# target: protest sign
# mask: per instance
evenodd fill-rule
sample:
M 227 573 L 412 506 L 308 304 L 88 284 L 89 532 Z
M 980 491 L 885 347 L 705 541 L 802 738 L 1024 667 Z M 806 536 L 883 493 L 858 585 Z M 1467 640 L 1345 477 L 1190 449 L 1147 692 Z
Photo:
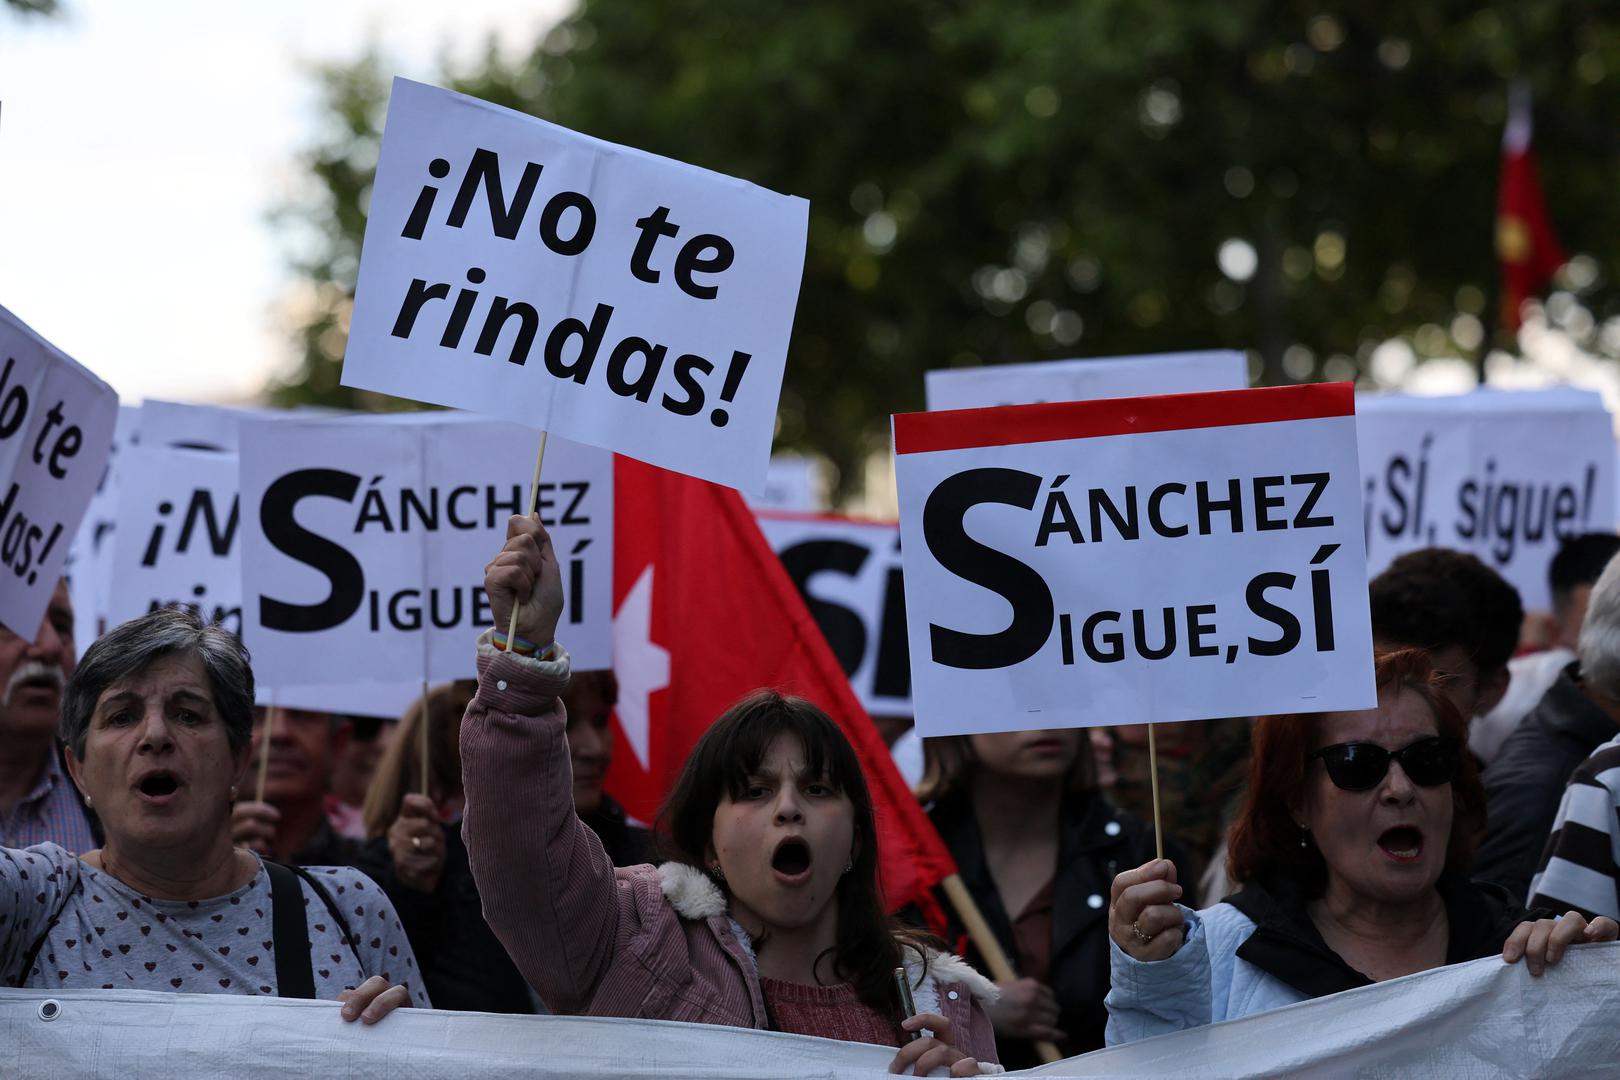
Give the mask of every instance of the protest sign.
M 117 526 L 121 452 L 134 442 L 141 407 L 121 404 L 118 409 L 109 455 L 76 534 L 64 570 L 68 578 L 75 621 L 75 644 L 80 654 L 106 629 L 112 582 L 112 562 Z
M 10 312 L 0 306 L 0 486 L 0 623 L 32 638 L 61 576 L 73 539 L 105 468 L 116 422 L 118 397 L 111 387 L 43 339 Z
M 108 627 L 164 606 L 182 606 L 240 636 L 242 630 L 242 576 L 238 454 L 171 445 L 171 440 L 190 442 L 201 434 L 204 446 L 238 446 L 237 426 L 245 413 L 204 407 L 166 406 L 163 422 L 146 430 L 149 441 L 122 450 L 117 516 L 121 526 L 111 546 Z M 420 676 L 394 682 L 366 680 L 353 671 L 340 682 L 311 686 L 299 672 L 281 677 L 301 679 L 298 683 L 272 682 L 264 665 L 256 662 L 256 704 L 396 718 L 421 694 Z
M 420 679 L 403 682 L 383 682 L 357 678 L 338 683 L 319 685 L 269 685 L 256 681 L 256 705 L 398 720 L 422 697 L 423 688 Z
M 119 527 L 113 548 L 113 571 L 108 613 L 109 627 L 161 607 L 184 606 L 235 634 L 241 635 L 241 563 L 237 538 L 240 522 L 237 455 L 142 442 L 121 452 L 122 474 L 118 496 Z
M 760 529 L 788 572 L 867 712 L 878 716 L 910 716 L 912 712 L 910 664 L 906 637 L 904 592 L 898 524 L 827 515 L 755 511 Z
M 258 417 L 286 415 L 268 410 L 244 409 L 226 406 L 175 402 L 153 399 L 143 402 L 139 412 L 137 441 L 147 446 L 169 446 L 196 450 L 235 453 L 239 447 L 239 428 L 243 420 Z
M 1088 400 L 1239 389 L 1248 386 L 1246 357 L 1239 351 L 1224 350 L 1189 352 L 992 365 L 930 371 L 925 374 L 926 408 L 933 411 L 1035 403 Z
M 895 416 L 894 428 L 914 700 L 923 736 L 1372 707 L 1375 702 L 1351 387 L 1339 384 Z
M 1452 397 L 1366 395 L 1359 397 L 1357 423 L 1364 497 L 1364 524 L 1369 572 L 1376 574 L 1403 552 L 1436 545 L 1472 552 L 1516 587 L 1527 610 L 1550 611 L 1547 567 L 1561 540 L 1587 532 L 1613 532 L 1616 525 L 1616 443 L 1612 419 L 1597 393 L 1567 388 L 1527 391 L 1479 391 Z
M 591 138 L 495 105 L 403 79 L 395 80 L 376 174 L 343 373 L 343 384 L 458 407 L 528 425 L 752 492 L 763 485 L 806 243 L 808 204 L 729 177 Z M 520 438 L 503 452 L 522 457 L 534 439 Z
M 401 1008 L 376 1026 L 342 1023 L 335 1001 L 122 990 L 41 990 L 0 988 L 0 1076 L 46 1075 L 105 1080 L 159 1075 L 178 1080 L 250 1075 L 261 1080 L 303 1080 L 316 1067 L 324 1080 L 394 1080 L 401 1075 L 486 1080 L 517 1076 L 585 1080 L 658 1080 L 722 1076 L 736 1080 L 777 1080 L 814 1075 L 882 1080 L 895 1053 L 892 1047 L 737 1027 L 609 1017 L 507 1015 Z M 1575 946 L 1540 978 L 1495 956 L 1438 968 L 1236 1019 L 1081 1055 L 1019 1075 L 1213 1080 L 1226 1077 L 1371 1076 L 1442 1080 L 1467 1076 L 1578 1077 L 1612 1075 L 1616 1055 L 1611 1018 L 1620 1007 L 1620 944 Z
M 765 485 L 758 495 L 745 498 L 748 503 L 753 508 L 806 513 L 820 510 L 822 503 L 818 495 L 818 470 L 815 462 L 801 455 L 789 454 L 775 454 L 770 458 Z
M 383 681 L 444 680 L 474 675 L 473 636 L 490 625 L 489 603 L 482 586 L 484 566 L 505 542 L 507 517 L 522 511 L 530 464 L 497 453 L 524 432 L 508 424 L 436 413 L 385 417 L 258 420 L 243 422 L 241 451 L 244 635 L 260 678 L 271 685 L 346 682 L 358 672 Z M 580 669 L 611 665 L 612 455 L 555 439 L 539 499 L 539 516 L 551 534 L 563 575 L 565 613 L 559 633 Z

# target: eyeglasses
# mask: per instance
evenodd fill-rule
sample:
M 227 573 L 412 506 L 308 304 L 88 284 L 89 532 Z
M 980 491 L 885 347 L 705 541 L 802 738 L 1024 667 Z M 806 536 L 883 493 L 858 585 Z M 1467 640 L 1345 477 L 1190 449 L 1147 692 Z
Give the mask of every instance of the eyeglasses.
M 1398 761 L 1408 779 L 1417 786 L 1430 787 L 1446 784 L 1454 780 L 1460 760 L 1459 749 L 1455 740 L 1436 736 L 1418 739 L 1395 752 L 1371 742 L 1349 742 L 1324 747 L 1306 756 L 1306 763 L 1320 757 L 1333 784 L 1342 790 L 1365 791 L 1375 787 L 1385 778 L 1391 760 Z

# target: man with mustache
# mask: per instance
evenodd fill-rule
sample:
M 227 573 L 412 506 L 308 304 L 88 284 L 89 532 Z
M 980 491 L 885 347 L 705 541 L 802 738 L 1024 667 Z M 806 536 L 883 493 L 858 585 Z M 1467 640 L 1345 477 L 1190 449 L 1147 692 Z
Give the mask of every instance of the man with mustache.
M 99 847 L 94 817 L 63 768 L 56 736 L 62 690 L 75 665 L 74 618 L 66 580 L 59 580 L 36 633 L 29 637 L 0 625 L 0 847 L 21 848 L 52 841 L 74 854 Z

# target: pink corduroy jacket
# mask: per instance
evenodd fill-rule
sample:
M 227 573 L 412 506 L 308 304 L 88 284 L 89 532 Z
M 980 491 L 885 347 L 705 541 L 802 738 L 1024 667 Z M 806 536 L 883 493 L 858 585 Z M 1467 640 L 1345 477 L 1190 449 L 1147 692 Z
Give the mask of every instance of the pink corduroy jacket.
M 769 1029 L 757 965 L 745 934 L 729 916 L 725 896 L 700 870 L 679 863 L 614 869 L 594 833 L 576 817 L 561 692 L 568 682 L 568 657 L 540 662 L 493 650 L 485 637 L 478 647 L 479 690 L 466 712 L 460 735 L 465 793 L 463 832 L 487 922 L 539 996 L 557 1013 L 645 1018 Z M 937 1011 L 951 1022 L 956 1047 L 986 1064 L 996 1061 L 993 1029 L 979 1002 L 996 998 L 994 985 L 954 955 L 932 954 L 914 997 L 919 1012 Z M 911 981 L 917 986 L 923 965 L 916 960 Z

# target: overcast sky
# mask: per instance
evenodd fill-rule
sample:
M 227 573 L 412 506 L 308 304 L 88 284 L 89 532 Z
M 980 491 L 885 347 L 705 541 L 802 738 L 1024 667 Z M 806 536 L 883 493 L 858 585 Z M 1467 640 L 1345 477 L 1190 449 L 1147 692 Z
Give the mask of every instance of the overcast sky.
M 519 53 L 572 5 L 563 0 L 282 0 L 270 5 L 212 0 L 64 0 L 69 10 L 56 19 L 21 19 L 0 11 L 0 303 L 114 386 L 126 402 L 153 396 L 188 401 L 239 401 L 251 398 L 292 354 L 276 311 L 290 284 L 282 245 L 266 216 L 293 189 L 295 158 L 317 127 L 313 62 L 355 58 L 375 41 L 400 74 L 429 81 L 445 48 L 460 56 L 478 50 L 493 29 Z

